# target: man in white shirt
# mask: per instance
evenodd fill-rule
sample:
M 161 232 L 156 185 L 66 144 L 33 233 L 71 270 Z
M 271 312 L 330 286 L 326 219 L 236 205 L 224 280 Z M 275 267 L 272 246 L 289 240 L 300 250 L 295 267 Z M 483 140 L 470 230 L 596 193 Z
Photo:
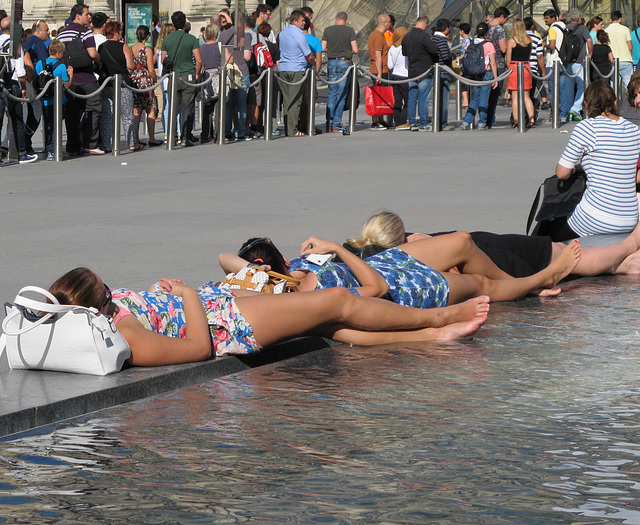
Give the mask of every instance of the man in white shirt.
M 609 36 L 610 40 L 610 45 L 614 58 L 619 58 L 619 76 L 623 83 L 623 88 L 626 92 L 627 85 L 633 72 L 632 52 L 633 46 L 629 29 L 621 23 L 623 14 L 619 11 L 613 11 L 611 15 L 611 24 L 605 30 Z

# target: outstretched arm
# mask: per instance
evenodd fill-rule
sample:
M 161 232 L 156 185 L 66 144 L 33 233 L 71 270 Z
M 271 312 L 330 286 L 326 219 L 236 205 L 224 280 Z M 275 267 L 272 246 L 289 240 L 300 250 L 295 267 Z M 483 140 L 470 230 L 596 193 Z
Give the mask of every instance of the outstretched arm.
M 389 289 L 387 282 L 378 272 L 357 256 L 336 243 L 315 237 L 311 237 L 302 243 L 300 255 L 336 253 L 351 270 L 362 286 L 357 290 L 361 296 L 370 297 L 381 297 L 387 293 Z
M 219 263 L 221 267 L 225 273 L 235 273 L 242 269 L 250 264 L 248 261 L 232 253 L 223 253 L 219 255 Z

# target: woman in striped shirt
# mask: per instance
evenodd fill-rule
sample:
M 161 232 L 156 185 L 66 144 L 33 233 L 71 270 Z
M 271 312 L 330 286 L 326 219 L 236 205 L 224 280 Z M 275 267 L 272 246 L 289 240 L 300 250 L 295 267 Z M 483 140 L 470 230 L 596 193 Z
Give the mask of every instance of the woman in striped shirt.
M 636 194 L 637 166 L 640 150 L 640 131 L 636 125 L 619 116 L 616 97 L 613 90 L 608 83 L 599 81 L 591 84 L 585 92 L 584 102 L 589 118 L 577 124 L 556 168 L 556 175 L 561 179 L 567 179 L 573 174 L 577 165 L 581 164 L 587 176 L 587 186 L 581 201 L 569 218 L 554 221 L 551 236 L 554 241 L 563 241 L 588 235 L 630 233 L 638 222 L 638 202 Z

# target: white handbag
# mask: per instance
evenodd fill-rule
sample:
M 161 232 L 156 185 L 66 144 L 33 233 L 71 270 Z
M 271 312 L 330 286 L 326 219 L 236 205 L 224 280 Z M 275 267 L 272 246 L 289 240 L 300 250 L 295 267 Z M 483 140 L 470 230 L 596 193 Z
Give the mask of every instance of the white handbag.
M 97 375 L 106 375 L 119 371 L 125 361 L 131 354 L 129 345 L 118 331 L 110 318 L 100 313 L 96 309 L 73 305 L 60 305 L 57 299 L 48 291 L 38 287 L 28 286 L 20 290 L 13 303 L 5 303 L 6 318 L 2 322 L 3 334 L 0 341 L 0 353 L 6 349 L 9 366 L 13 369 L 37 369 Z M 24 296 L 26 292 L 38 293 L 48 298 L 52 303 L 38 301 Z

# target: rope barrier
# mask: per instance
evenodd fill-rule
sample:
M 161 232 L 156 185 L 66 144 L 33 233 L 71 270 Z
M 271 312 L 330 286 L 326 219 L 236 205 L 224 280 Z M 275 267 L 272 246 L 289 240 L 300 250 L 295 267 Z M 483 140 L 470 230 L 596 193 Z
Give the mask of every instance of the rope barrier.
M 46 96 L 46 92 L 50 86 L 51 86 L 55 83 L 55 79 L 50 79 L 45 85 L 40 93 L 35 96 L 36 97 L 28 98 L 17 97 L 10 92 L 4 84 L 0 84 L 1 89 L 2 89 L 7 97 L 17 102 L 22 102 L 32 103 Z
M 564 74 L 568 77 L 571 78 L 575 78 L 581 74 L 584 67 L 581 63 L 580 67 L 576 73 L 572 75 L 565 69 L 564 65 L 560 62 L 559 61 L 559 66 Z
M 504 73 L 496 78 L 490 80 L 484 81 L 475 81 L 459 75 L 450 68 L 448 66 L 442 65 L 441 68 L 451 74 L 455 79 L 460 80 L 464 84 L 477 87 L 489 85 L 495 82 L 499 82 L 508 78 L 512 74 L 512 70 L 508 70 Z
M 69 88 L 63 84 L 63 88 L 70 96 L 81 99 L 88 99 L 93 97 L 99 94 L 104 90 L 108 83 L 110 83 L 113 79 L 113 77 L 107 77 L 97 90 L 87 95 L 79 94 L 74 92 Z
M 339 84 L 349 77 L 349 75 L 351 75 L 353 68 L 358 67 L 354 65 L 350 65 L 344 75 L 339 79 L 335 81 L 332 81 L 326 80 L 319 75 L 318 76 L 318 81 L 324 84 L 329 85 L 335 85 Z
M 123 81 L 123 87 L 135 93 L 142 93 L 149 92 L 154 90 L 161 85 L 164 80 L 170 77 L 169 73 L 159 78 L 155 84 L 147 88 L 138 89 L 130 86 Z
M 400 80 L 391 80 L 380 77 L 372 74 L 367 69 L 362 66 L 358 66 L 359 71 L 362 76 L 369 76 L 371 79 L 389 84 L 401 84 L 418 81 L 433 71 L 434 67 L 433 64 L 429 69 L 420 75 L 416 77 L 410 79 Z
M 590 59 L 590 63 L 597 73 L 601 78 L 602 79 L 606 79 L 611 78 L 611 77 L 614 73 L 614 71 L 613 66 L 611 69 L 609 73 L 610 74 L 605 75 L 601 72 L 595 63 L 591 60 Z
M 288 82 L 280 78 L 280 75 L 278 74 L 275 75 L 278 82 L 286 85 L 295 86 L 303 84 L 307 79 L 309 75 L 309 69 L 307 69 L 303 77 L 300 81 L 296 82 Z

